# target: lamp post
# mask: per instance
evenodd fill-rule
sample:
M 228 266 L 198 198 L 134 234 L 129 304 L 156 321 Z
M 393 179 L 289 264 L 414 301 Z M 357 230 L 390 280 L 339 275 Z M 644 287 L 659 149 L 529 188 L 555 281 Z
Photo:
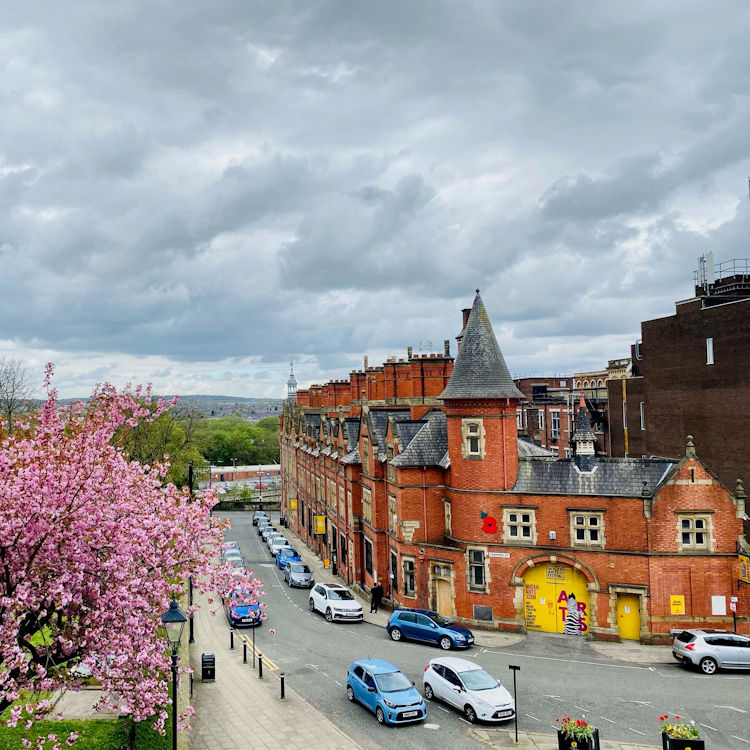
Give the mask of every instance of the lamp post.
M 172 696 L 172 750 L 177 750 L 177 716 L 178 712 L 177 699 L 178 655 L 178 648 L 187 618 L 185 614 L 181 611 L 175 598 L 173 596 L 168 610 L 160 617 L 166 631 L 168 643 L 171 647 Z
M 260 464 L 258 467 L 258 482 L 259 500 L 260 510 L 263 507 L 262 502 L 262 472 Z

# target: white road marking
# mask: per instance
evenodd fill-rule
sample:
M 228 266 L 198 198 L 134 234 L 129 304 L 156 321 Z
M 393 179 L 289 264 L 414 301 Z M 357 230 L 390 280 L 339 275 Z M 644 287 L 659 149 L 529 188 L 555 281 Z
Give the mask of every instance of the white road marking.
M 589 710 L 585 708 L 577 705 L 574 707 L 585 713 Z
M 703 728 L 709 729 L 713 731 L 719 731 L 715 728 L 710 726 L 699 722 L 700 726 L 705 727 Z
M 305 664 L 306 667 L 308 667 L 312 668 L 316 670 L 320 670 L 319 669 L 318 665 L 310 664 Z
M 602 717 L 604 716 L 600 717 L 600 718 L 613 724 L 617 723 L 616 722 L 606 717 Z
M 465 719 L 463 717 L 459 717 L 459 719 L 465 723 L 466 723 L 470 726 L 472 726 L 470 722 L 469 722 Z
M 323 672 L 322 673 L 326 678 L 330 679 L 330 677 L 327 673 Z
M 631 701 L 633 702 L 644 706 L 653 707 L 650 701 L 642 701 L 634 700 L 636 701 Z
M 578 660 L 553 657 L 531 655 L 489 650 L 488 651 L 494 654 L 511 657 L 515 659 L 524 659 L 545 660 L 573 664 L 578 664 L 609 668 L 633 669 L 634 670 L 648 671 L 649 667 L 643 666 L 614 664 L 599 662 L 582 661 Z
M 744 742 L 748 744 L 750 744 L 750 740 L 745 739 L 733 735 L 732 738 Z
M 645 733 L 628 727 L 629 731 L 632 731 L 642 736 L 645 736 Z
M 744 714 L 748 712 L 744 710 L 733 706 L 731 706 L 722 705 L 716 706 L 715 704 L 714 708 L 723 708 L 738 712 Z
M 538 718 L 531 715 L 527 713 L 526 716 L 536 721 L 540 721 Z
M 439 729 L 440 725 L 438 724 L 426 723 L 422 725 L 428 729 Z
M 343 687 L 343 684 L 336 680 L 333 681 L 338 685 L 338 686 Z

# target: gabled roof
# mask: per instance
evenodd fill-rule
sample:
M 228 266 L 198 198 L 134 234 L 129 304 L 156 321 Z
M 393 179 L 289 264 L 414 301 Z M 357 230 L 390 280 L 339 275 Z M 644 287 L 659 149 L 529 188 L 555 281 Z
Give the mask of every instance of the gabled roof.
M 517 480 L 512 492 L 527 494 L 547 494 L 571 496 L 600 496 L 641 497 L 644 490 L 651 493 L 671 476 L 679 462 L 675 459 L 633 458 L 609 458 L 596 460 L 594 471 L 581 473 L 573 459 L 562 459 L 538 457 L 520 457 Z
M 461 345 L 447 386 L 440 396 L 442 400 L 454 399 L 525 398 L 515 385 L 508 370 L 478 290 L 465 328 Z
M 400 453 L 390 461 L 392 465 L 401 467 L 414 466 L 439 466 L 448 450 L 447 439 L 447 424 L 445 414 L 440 410 L 435 409 L 427 413 L 423 419 L 419 420 L 422 424 L 407 445 L 400 443 Z M 399 435 L 401 435 L 402 423 L 399 423 Z

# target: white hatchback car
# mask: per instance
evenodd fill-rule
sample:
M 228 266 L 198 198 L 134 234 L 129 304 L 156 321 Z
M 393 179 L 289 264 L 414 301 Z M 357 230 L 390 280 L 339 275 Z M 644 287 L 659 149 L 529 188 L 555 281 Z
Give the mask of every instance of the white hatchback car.
M 423 677 L 423 694 L 428 701 L 437 698 L 461 711 L 468 722 L 473 723 L 479 720 L 491 722 L 501 722 L 511 720 L 515 715 L 515 702 L 510 693 L 477 663 L 456 657 L 440 657 L 431 660 L 425 669 Z
M 281 548 L 290 546 L 288 541 L 285 537 L 281 536 L 282 537 L 273 537 L 273 542 L 269 545 L 269 549 L 271 556 L 275 557 Z
M 342 585 L 333 583 L 318 583 L 311 589 L 309 601 L 309 608 L 311 612 L 319 611 L 323 613 L 327 621 L 331 622 L 336 620 L 349 621 L 363 620 L 363 609 L 349 589 Z

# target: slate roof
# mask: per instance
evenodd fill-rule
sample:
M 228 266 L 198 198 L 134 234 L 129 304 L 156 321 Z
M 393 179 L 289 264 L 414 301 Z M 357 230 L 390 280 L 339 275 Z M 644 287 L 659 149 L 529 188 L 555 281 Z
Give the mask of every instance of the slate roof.
M 391 465 L 404 467 L 411 466 L 440 466 L 448 450 L 447 437 L 447 426 L 445 414 L 440 410 L 430 410 L 423 419 L 424 424 L 418 429 L 406 447 L 401 443 L 399 454 L 391 460 Z
M 410 443 L 418 432 L 427 422 L 424 418 L 417 420 L 396 420 L 396 428 L 399 439 L 399 446 L 401 450 Z
M 615 496 L 640 497 L 645 487 L 651 493 L 667 479 L 679 462 L 675 459 L 631 458 L 615 458 L 597 459 L 594 470 L 589 473 L 583 473 L 578 470 L 574 459 L 563 459 L 536 457 L 519 457 L 518 477 L 512 492 L 527 494 L 550 494 L 576 496 Z
M 478 290 L 477 292 L 448 384 L 440 396 L 441 399 L 504 398 L 520 399 L 525 397 L 514 384 L 505 362 Z
M 390 416 L 399 417 L 409 417 L 409 409 L 372 409 L 369 413 L 375 434 L 372 438 L 376 440 L 378 447 L 377 460 L 384 461 L 387 457 L 386 434 Z
M 592 430 L 588 410 L 586 407 L 581 406 L 578 411 L 578 416 L 576 424 L 576 428 L 572 439 L 574 443 L 585 441 L 596 442 L 596 437 Z
M 358 446 L 360 423 L 359 417 L 346 417 L 344 421 L 345 437 L 347 448 L 351 450 Z
M 556 457 L 557 454 L 530 441 L 519 437 L 518 440 L 518 453 L 519 457 L 537 456 Z

